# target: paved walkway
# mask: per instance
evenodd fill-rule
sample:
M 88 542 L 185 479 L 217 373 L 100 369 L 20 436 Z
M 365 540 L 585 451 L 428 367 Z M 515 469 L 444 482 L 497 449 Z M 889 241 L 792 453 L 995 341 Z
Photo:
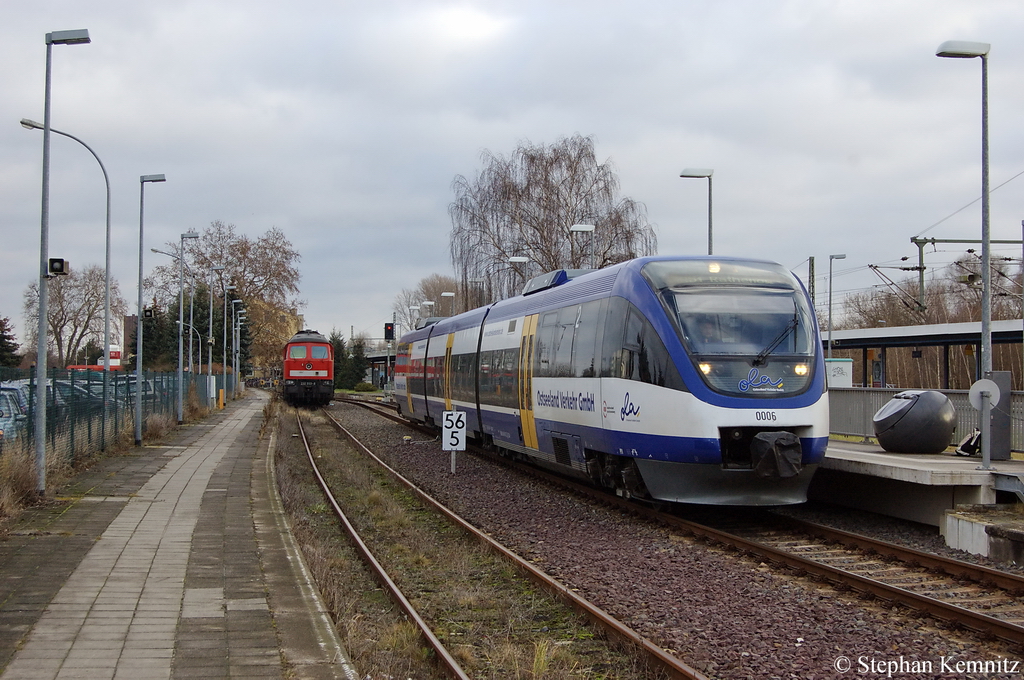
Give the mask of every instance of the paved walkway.
M 0 548 L 0 677 L 22 679 L 121 678 L 355 678 L 287 530 L 268 464 L 269 441 L 258 439 L 266 397 L 256 390 L 201 424 L 180 427 L 165 446 L 146 446 L 133 455 L 108 460 L 76 481 L 63 497 L 31 512 Z

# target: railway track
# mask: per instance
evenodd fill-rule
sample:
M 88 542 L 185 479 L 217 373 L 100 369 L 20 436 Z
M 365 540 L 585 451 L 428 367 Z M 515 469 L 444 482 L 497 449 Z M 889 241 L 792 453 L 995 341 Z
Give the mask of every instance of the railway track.
M 645 666 L 658 671 L 665 677 L 678 678 L 706 678 L 702 674 L 644 638 L 507 549 L 450 511 L 389 467 L 364 446 L 326 411 L 321 411 L 336 430 L 399 484 L 404 487 L 451 525 L 455 525 L 476 541 L 515 566 L 517 570 L 559 600 L 584 616 L 606 637 L 616 641 L 616 645 L 634 655 L 639 654 Z M 421 615 L 412 604 L 413 598 L 404 594 L 397 583 L 399 579 L 392 577 L 373 554 L 351 521 L 346 516 L 330 485 L 322 474 L 299 417 L 299 431 L 306 450 L 306 455 L 328 503 L 379 582 L 385 587 L 410 621 L 414 622 L 446 674 L 458 678 L 469 677 L 453 653 L 443 643 L 426 616 Z M 380 412 L 380 407 L 370 404 L 373 410 Z
M 751 510 L 736 512 L 721 510 L 676 513 L 636 504 L 542 470 L 479 450 L 473 452 L 574 492 L 672 527 L 681 533 L 821 581 L 826 581 L 841 590 L 851 590 L 864 596 L 907 607 L 913 611 L 1024 647 L 1024 577 L 911 549 L 899 545 L 803 521 Z M 397 422 L 406 422 L 383 405 L 352 402 Z

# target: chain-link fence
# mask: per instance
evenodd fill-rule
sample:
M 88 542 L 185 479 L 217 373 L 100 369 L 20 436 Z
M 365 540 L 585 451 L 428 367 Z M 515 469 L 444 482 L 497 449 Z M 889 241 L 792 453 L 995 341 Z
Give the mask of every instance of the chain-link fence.
M 68 461 L 97 450 L 103 450 L 119 440 L 132 441 L 135 435 L 136 375 L 114 372 L 50 369 L 47 374 L 45 437 L 47 454 Z M 9 451 L 14 448 L 30 450 L 35 448 L 35 420 L 38 409 L 35 369 L 0 369 L 0 450 Z M 141 402 L 144 427 L 153 415 L 162 415 L 176 423 L 178 394 L 176 373 L 143 372 Z M 224 376 L 191 375 L 186 372 L 183 383 L 184 409 L 212 407 L 224 386 Z

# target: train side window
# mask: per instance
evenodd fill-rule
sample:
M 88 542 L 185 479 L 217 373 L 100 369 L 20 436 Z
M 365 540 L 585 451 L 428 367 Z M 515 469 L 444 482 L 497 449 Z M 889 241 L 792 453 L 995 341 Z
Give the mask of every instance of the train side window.
M 519 378 L 518 371 L 520 350 L 517 348 L 509 348 L 504 351 L 504 363 L 500 378 L 500 386 L 499 403 L 504 406 L 514 408 L 518 407 L 518 400 Z
M 480 361 L 479 378 L 479 389 L 481 402 L 486 403 L 491 403 L 489 396 L 494 392 L 494 387 L 492 379 L 493 359 L 495 353 L 490 350 L 480 352 L 479 361 Z
M 289 358 L 294 359 L 302 359 L 306 358 L 306 352 L 307 348 L 303 345 L 291 345 L 289 351 Z
M 581 304 L 579 315 L 574 334 L 573 357 L 573 375 L 577 377 L 597 377 L 597 363 L 598 349 L 603 329 L 603 323 L 604 299 Z
M 323 345 L 319 345 L 317 346 L 313 346 L 310 348 L 311 352 L 311 358 L 316 359 L 328 359 L 328 347 Z
M 540 326 L 536 333 L 535 340 L 533 377 L 550 377 L 554 375 L 554 346 L 557 340 L 558 324 L 558 311 L 545 313 L 542 317 Z
M 620 297 L 611 297 L 608 301 L 601 352 L 601 377 L 620 377 L 620 371 L 622 343 L 625 321 L 629 304 L 626 300 Z
M 560 309 L 558 315 L 557 328 L 554 334 L 553 349 L 553 359 L 551 369 L 551 375 L 557 377 L 569 377 L 573 376 L 572 361 L 572 355 L 574 338 L 579 319 L 581 306 L 575 305 Z

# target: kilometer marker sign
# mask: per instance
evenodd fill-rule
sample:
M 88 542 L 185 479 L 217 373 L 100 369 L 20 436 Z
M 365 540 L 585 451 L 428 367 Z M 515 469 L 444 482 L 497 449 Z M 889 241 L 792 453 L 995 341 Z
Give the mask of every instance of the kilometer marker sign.
M 466 412 L 458 411 L 443 411 L 442 450 L 451 451 L 451 473 L 455 475 L 455 457 L 456 451 L 466 451 Z

